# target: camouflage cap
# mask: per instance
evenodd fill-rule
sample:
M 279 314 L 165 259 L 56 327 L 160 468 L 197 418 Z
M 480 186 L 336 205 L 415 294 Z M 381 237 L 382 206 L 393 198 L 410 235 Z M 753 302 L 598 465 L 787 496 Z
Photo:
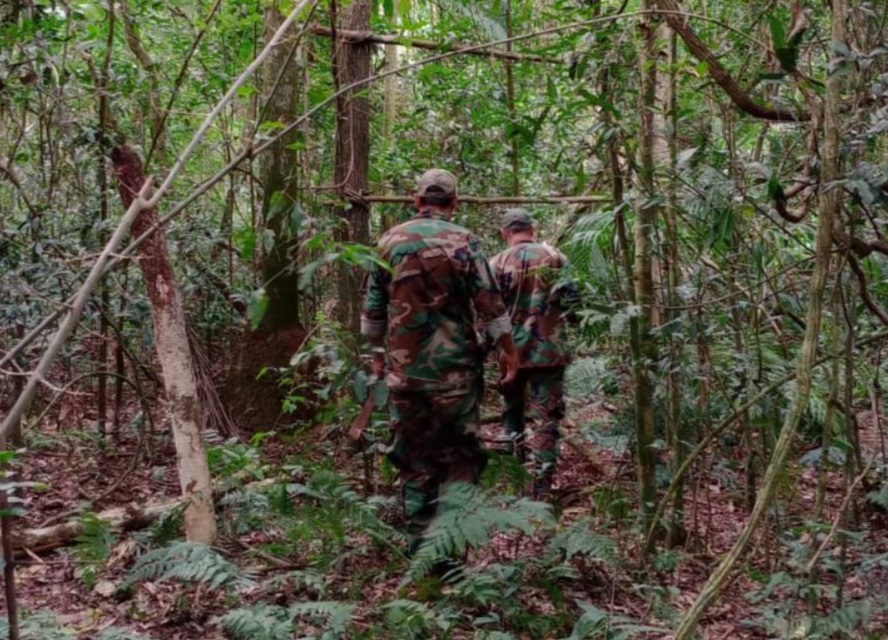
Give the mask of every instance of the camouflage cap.
M 505 229 L 518 230 L 530 229 L 534 227 L 534 222 L 529 212 L 522 208 L 510 208 L 505 210 L 502 219 L 501 228 Z
M 457 179 L 453 174 L 445 170 L 439 169 L 430 169 L 423 174 L 420 179 L 417 186 L 417 195 L 421 197 L 435 197 L 440 198 L 455 197 L 457 194 Z

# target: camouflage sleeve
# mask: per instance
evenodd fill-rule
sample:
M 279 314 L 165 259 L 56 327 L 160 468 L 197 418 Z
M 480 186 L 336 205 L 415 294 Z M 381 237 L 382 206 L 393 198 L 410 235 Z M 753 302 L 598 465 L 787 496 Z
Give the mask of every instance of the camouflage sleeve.
M 468 285 L 479 320 L 484 323 L 484 328 L 486 332 L 494 342 L 498 341 L 502 336 L 511 332 L 511 323 L 490 265 L 487 260 L 480 245 L 480 241 L 475 236 L 469 236 Z
M 556 299 L 549 302 L 557 302 L 561 309 L 568 313 L 574 312 L 579 305 L 581 299 L 580 290 L 578 284 L 571 274 L 571 266 L 567 258 L 560 252 L 558 252 L 561 265 L 559 269 L 558 280 L 550 295 Z
M 383 268 L 378 268 L 370 273 L 367 280 L 361 318 L 361 334 L 370 338 L 382 337 L 386 332 L 388 317 L 388 279 L 389 275 Z

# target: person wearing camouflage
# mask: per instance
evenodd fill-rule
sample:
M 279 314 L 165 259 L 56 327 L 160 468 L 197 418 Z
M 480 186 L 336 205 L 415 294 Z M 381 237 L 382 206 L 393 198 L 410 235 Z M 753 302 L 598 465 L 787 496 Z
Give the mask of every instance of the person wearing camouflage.
M 482 349 L 476 336 L 474 313 L 500 348 L 499 360 L 502 382 L 509 385 L 517 374 L 518 358 L 511 334 L 511 326 L 503 301 L 478 239 L 466 229 L 450 221 L 458 202 L 456 178 L 448 172 L 434 168 L 421 176 L 415 197 L 416 217 L 387 231 L 378 242 L 379 252 L 390 268 L 373 271 L 368 279 L 360 329 L 375 347 L 374 372 L 382 376 L 385 366 L 393 437 L 388 457 L 398 471 L 408 518 L 412 552 L 419 547 L 422 533 L 436 513 L 439 492 L 448 482 L 477 482 L 487 462 L 478 434 L 480 424 L 479 405 L 482 393 Z
M 519 355 L 519 373 L 514 383 L 501 388 L 504 400 L 503 421 L 506 434 L 512 438 L 515 452 L 523 462 L 526 448 L 531 450 L 534 479 L 534 497 L 541 497 L 549 492 L 556 465 L 559 425 L 565 414 L 564 389 L 564 370 L 570 359 L 564 341 L 565 317 L 578 298 L 575 285 L 562 281 L 567 258 L 553 247 L 536 241 L 533 220 L 527 211 L 520 209 L 507 209 L 502 219 L 501 234 L 509 248 L 492 258 L 491 265 L 511 319 L 513 336 Z M 533 427 L 528 433 L 525 409 L 528 399 Z

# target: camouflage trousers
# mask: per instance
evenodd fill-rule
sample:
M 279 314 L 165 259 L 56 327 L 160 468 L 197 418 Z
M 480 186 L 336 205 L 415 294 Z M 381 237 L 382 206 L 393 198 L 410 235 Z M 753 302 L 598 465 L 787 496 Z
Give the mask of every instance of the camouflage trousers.
M 387 457 L 398 471 L 408 520 L 408 533 L 411 537 L 411 552 L 415 552 L 421 542 L 421 535 L 437 513 L 439 493 L 444 485 L 455 482 L 477 483 L 486 465 L 487 459 L 479 438 L 481 385 L 474 385 L 470 388 L 447 391 L 390 391 L 389 402 L 393 437 Z
M 559 425 L 565 414 L 564 389 L 564 367 L 521 368 L 514 383 L 502 391 L 504 403 L 503 422 L 506 434 L 513 439 L 515 454 L 524 462 L 527 448 L 532 453 L 532 470 L 534 478 L 534 494 L 538 497 L 550 489 L 556 466 L 559 435 Z

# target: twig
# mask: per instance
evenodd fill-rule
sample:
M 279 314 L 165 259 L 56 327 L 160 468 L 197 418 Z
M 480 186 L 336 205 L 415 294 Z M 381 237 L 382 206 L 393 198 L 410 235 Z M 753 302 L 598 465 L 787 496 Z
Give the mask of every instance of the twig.
M 841 521 L 855 490 L 858 485 L 865 477 L 877 458 L 878 454 L 874 454 L 864 469 L 857 475 L 852 483 L 849 487 L 844 497 L 837 514 L 833 521 L 830 531 L 819 546 L 817 550 L 806 566 L 806 573 L 810 574 L 825 549 L 837 532 Z
M 461 53 L 489 58 L 553 64 L 562 64 L 562 59 L 538 55 L 497 50 L 481 51 L 472 49 L 473 45 L 468 45 L 453 43 L 443 43 L 394 35 L 375 34 L 368 31 L 361 31 L 336 29 L 339 38 L 352 44 L 371 43 L 389 45 L 394 45 L 438 51 Z M 316 35 L 326 37 L 332 37 L 334 30 L 329 27 L 318 25 L 312 25 L 309 30 Z

